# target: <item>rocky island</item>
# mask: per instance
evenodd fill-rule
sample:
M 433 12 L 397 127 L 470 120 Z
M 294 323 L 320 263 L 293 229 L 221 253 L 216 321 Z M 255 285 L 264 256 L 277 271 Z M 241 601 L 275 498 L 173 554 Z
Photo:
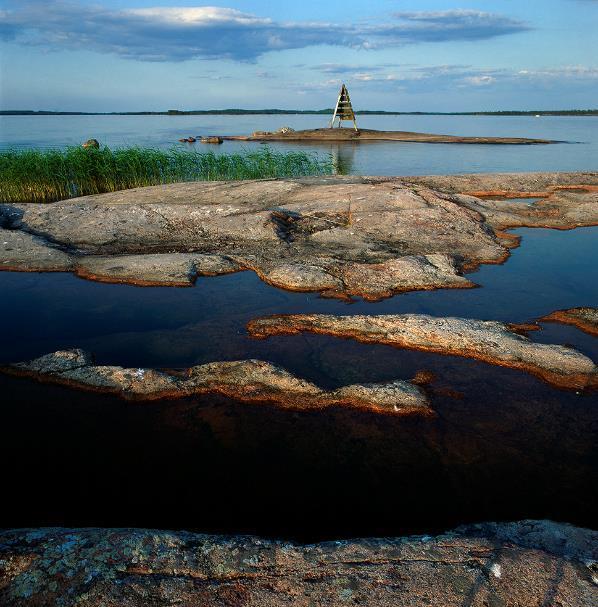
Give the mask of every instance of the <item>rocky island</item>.
M 598 308 L 581 307 L 564 310 L 557 310 L 545 316 L 541 319 L 544 322 L 553 322 L 572 325 L 589 334 L 594 336 L 598 336 Z
M 264 131 L 257 131 L 250 135 L 244 136 L 226 135 L 219 137 L 224 140 L 266 142 L 270 141 L 313 142 L 361 142 L 388 141 L 420 143 L 469 144 L 499 144 L 522 145 L 560 143 L 550 140 L 529 138 L 505 137 L 458 136 L 402 131 L 385 131 L 369 129 L 339 128 L 324 128 L 301 130 L 296 131 L 287 127 L 272 132 Z

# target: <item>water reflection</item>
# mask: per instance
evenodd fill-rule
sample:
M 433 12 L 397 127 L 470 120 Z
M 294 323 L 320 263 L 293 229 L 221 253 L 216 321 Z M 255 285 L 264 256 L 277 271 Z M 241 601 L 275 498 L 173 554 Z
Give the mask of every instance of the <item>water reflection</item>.
M 7 319 L 0 342 L 0 361 L 24 360 L 64 347 L 83 347 L 96 353 L 101 363 L 129 366 L 187 366 L 211 361 L 250 357 L 265 358 L 294 370 L 300 362 L 288 353 L 283 337 L 258 342 L 245 335 L 245 324 L 256 316 L 279 313 L 379 314 L 415 312 L 441 316 L 457 316 L 511 322 L 527 322 L 561 308 L 596 305 L 598 301 L 598 269 L 594 261 L 598 255 L 598 226 L 570 231 L 524 229 L 515 231 L 523 237 L 522 244 L 503 265 L 486 265 L 468 276 L 481 288 L 415 292 L 404 294 L 376 303 L 360 301 L 350 304 L 309 294 L 287 292 L 266 285 L 252 272 L 200 279 L 193 288 L 150 288 L 94 283 L 66 274 L 36 274 L 0 272 L 0 314 Z M 531 339 L 543 341 L 546 335 L 558 335 L 557 343 L 569 342 L 598 360 L 597 341 L 574 328 L 546 325 L 544 330 L 533 334 Z M 358 365 L 365 381 L 376 381 L 380 374 L 380 364 Z M 305 345 L 300 357 L 302 364 L 315 358 L 309 351 L 313 340 L 308 336 L 290 338 Z M 348 351 L 348 342 L 333 339 L 338 351 Z M 315 378 L 321 373 L 315 362 L 307 371 Z M 409 356 L 391 349 L 392 357 Z
M 338 145 L 331 148 L 331 155 L 337 174 L 342 175 L 349 175 L 353 173 L 355 158 L 355 144 L 351 144 L 349 145 L 346 144 L 342 145 Z

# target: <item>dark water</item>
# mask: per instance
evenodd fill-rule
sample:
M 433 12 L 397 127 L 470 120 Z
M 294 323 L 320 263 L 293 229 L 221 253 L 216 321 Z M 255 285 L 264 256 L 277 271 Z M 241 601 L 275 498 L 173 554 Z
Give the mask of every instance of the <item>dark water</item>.
M 214 397 L 145 404 L 128 404 L 111 398 L 9 378 L 0 378 L 5 411 L 0 431 L 4 494 L 2 522 L 6 526 L 59 525 L 182 528 L 229 533 L 253 533 L 309 540 L 328 538 L 441 531 L 467 521 L 546 518 L 590 526 L 594 525 L 596 403 L 569 393 L 558 394 L 545 386 L 504 370 L 480 371 L 479 365 L 462 363 L 463 377 L 449 380 L 453 388 L 464 390 L 461 399 L 437 394 L 432 404 L 440 416 L 435 420 L 383 417 L 343 410 L 291 414 L 269 406 L 233 404 Z
M 595 527 L 596 487 L 597 396 L 554 389 L 528 374 L 455 357 L 407 351 L 315 335 L 283 336 L 255 342 L 244 333 L 247 320 L 270 313 L 317 312 L 345 314 L 414 312 L 520 322 L 532 320 L 558 308 L 598 304 L 598 227 L 567 231 L 521 228 L 522 244 L 504 265 L 484 266 L 470 276 L 481 288 L 403 294 L 377 303 L 358 301 L 352 304 L 273 289 L 248 272 L 213 278 L 200 278 L 194 288 L 150 288 L 92 283 L 66 274 L 0 273 L 2 328 L 0 360 L 23 360 L 65 347 L 82 347 L 95 353 L 98 363 L 158 367 L 187 366 L 204 362 L 252 357 L 268 360 L 328 388 L 354 382 L 410 379 L 418 370 L 433 370 L 432 405 L 438 415 L 435 419 L 395 418 L 339 409 L 293 414 L 268 405 L 243 404 L 212 396 L 168 402 L 133 404 L 102 396 L 0 376 L 3 410 L 0 440 L 4 487 L 9 495 L 2 526 L 49 525 L 96 525 L 183 528 L 231 533 L 248 532 L 307 540 L 362 535 L 392 535 L 414 532 L 432 533 L 468 521 L 548 518 Z M 535 341 L 570 344 L 598 360 L 598 340 L 572 327 L 546 323 L 530 336 Z
M 314 378 L 322 374 L 319 363 L 306 370 L 306 359 L 288 351 L 287 342 L 302 343 L 307 355 L 313 342 L 333 342 L 344 352 L 351 343 L 320 336 L 278 337 L 263 341 L 250 340 L 245 333 L 245 324 L 256 316 L 279 313 L 387 314 L 412 312 L 443 316 L 448 315 L 511 322 L 527 322 L 561 308 L 598 305 L 598 226 L 567 231 L 540 229 L 520 229 L 513 231 L 522 237 L 521 247 L 513 249 L 508 261 L 501 265 L 484 265 L 468 276 L 480 288 L 411 292 L 374 303 L 357 300 L 352 304 L 308 294 L 289 292 L 267 286 L 252 271 L 200 279 L 190 288 L 141 287 L 97 283 L 80 279 L 70 274 L 0 273 L 0 314 L 6 319 L 0 351 L 0 360 L 25 360 L 60 348 L 81 347 L 95 352 L 99 363 L 129 366 L 187 366 L 211 361 L 257 357 L 279 363 L 295 372 L 307 372 Z M 550 341 L 552 334 L 558 340 L 573 340 L 583 351 L 598 347 L 595 339 L 575 329 L 547 324 L 542 331 L 533 333 L 533 340 Z M 360 380 L 378 380 L 379 364 L 359 365 Z M 381 347 L 381 351 L 390 352 L 393 359 L 400 357 L 428 356 Z M 357 348 L 362 352 L 367 346 L 360 344 Z M 342 365 L 338 365 L 337 373 L 342 373 Z
M 272 143 L 271 147 L 282 150 L 299 149 L 323 155 L 331 154 L 346 173 L 372 175 L 404 175 L 491 172 L 596 170 L 598 166 L 598 117 L 571 117 L 561 116 L 536 118 L 532 116 L 499 117 L 491 116 L 367 116 L 359 118 L 360 127 L 387 130 L 400 130 L 471 136 L 508 136 L 546 139 L 579 143 L 530 146 L 460 145 L 375 142 L 360 144 L 324 144 Z M 0 116 L 0 148 L 59 148 L 69 145 L 77 145 L 91 137 L 113 147 L 136 145 L 154 147 L 189 146 L 177 142 L 182 137 L 216 134 L 243 135 L 258 130 L 274 130 L 285 125 L 297 129 L 327 127 L 327 116 L 267 116 Z M 201 151 L 236 152 L 255 149 L 261 144 L 245 142 L 225 142 L 221 147 L 196 144 L 190 147 Z

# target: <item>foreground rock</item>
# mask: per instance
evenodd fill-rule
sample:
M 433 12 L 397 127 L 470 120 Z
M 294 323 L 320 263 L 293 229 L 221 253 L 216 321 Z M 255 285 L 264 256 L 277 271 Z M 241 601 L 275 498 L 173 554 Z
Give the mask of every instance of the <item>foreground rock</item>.
M 442 288 L 467 288 L 475 285 L 461 274 L 483 263 L 502 263 L 519 240 L 503 230 L 515 226 L 568 228 L 598 224 L 598 173 L 539 174 L 396 178 L 337 177 L 235 182 L 211 182 L 174 184 L 79 198 L 52 204 L 0 205 L 0 269 L 24 271 L 72 271 L 89 279 L 145 285 L 192 285 L 196 277 L 251 269 L 269 284 L 290 290 L 324 292 L 327 296 L 377 299 L 410 290 Z M 514 196 L 542 196 L 531 204 L 494 199 L 509 192 Z
M 280 368 L 263 361 L 253 360 L 210 363 L 175 372 L 95 365 L 91 355 L 81 350 L 76 349 L 52 353 L 25 363 L 17 363 L 0 368 L 0 372 L 13 375 L 31 377 L 46 382 L 115 395 L 130 400 L 174 399 L 198 394 L 217 393 L 245 402 L 270 402 L 279 407 L 297 410 L 320 409 L 333 406 L 350 407 L 390 414 L 417 414 L 427 416 L 434 414 L 424 393 L 416 385 L 400 380 L 382 384 L 358 384 L 345 386 L 333 391 L 327 391 Z
M 514 606 L 525 607 L 548 605 L 587 607 L 598 602 L 596 568 L 598 533 L 548 521 L 524 521 L 516 523 L 491 523 L 468 526 L 440 536 L 350 540 L 306 545 L 247 537 L 226 537 L 185 532 L 121 529 L 29 529 L 0 531 L 0 602 L 8 607 L 117 605 L 123 607 L 186 605 L 266 607 L 358 604 L 382 606 L 408 605 L 412 607 Z
M 248 325 L 249 334 L 257 338 L 263 338 L 273 335 L 284 335 L 308 332 L 355 339 L 362 342 L 392 345 L 396 347 L 474 358 L 488 363 L 527 371 L 557 387 L 573 389 L 598 388 L 598 369 L 593 361 L 574 349 L 558 345 L 536 344 L 524 336 L 516 333 L 508 325 L 498 322 L 446 317 L 442 318 L 415 314 L 370 316 L 366 315 L 344 316 L 299 314 L 274 316 L 252 320 Z
M 555 311 L 539 319 L 542 322 L 555 322 L 572 325 L 591 335 L 598 336 L 598 308 L 580 307 L 569 309 Z
M 221 139 L 230 140 L 255 141 L 345 141 L 357 142 L 362 141 L 388 141 L 430 143 L 488 144 L 540 144 L 559 143 L 552 140 L 509 137 L 469 137 L 401 131 L 383 131 L 370 129 L 338 128 L 327 128 L 300 130 L 296 131 L 291 129 L 283 128 L 274 132 L 258 131 L 249 136 L 225 136 Z

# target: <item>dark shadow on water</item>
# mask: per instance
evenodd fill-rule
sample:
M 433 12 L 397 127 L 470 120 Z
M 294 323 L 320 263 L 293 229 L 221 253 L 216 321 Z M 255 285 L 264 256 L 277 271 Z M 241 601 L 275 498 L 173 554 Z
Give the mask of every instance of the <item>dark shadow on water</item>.
M 309 541 L 344 537 L 436 532 L 470 521 L 548 518 L 592 527 L 596 495 L 595 460 L 596 420 L 595 401 L 568 393 L 559 393 L 521 374 L 504 370 L 484 370 L 466 360 L 461 379 L 449 383 L 463 393 L 460 398 L 438 395 L 432 397 L 437 419 L 395 418 L 339 409 L 308 413 L 290 413 L 268 405 L 235 403 L 216 397 L 143 404 L 12 378 L 0 378 L 4 404 L 0 443 L 5 494 L 3 525 L 13 527 L 48 525 L 85 526 L 130 526 L 195 529 L 203 532 L 250 533 Z

